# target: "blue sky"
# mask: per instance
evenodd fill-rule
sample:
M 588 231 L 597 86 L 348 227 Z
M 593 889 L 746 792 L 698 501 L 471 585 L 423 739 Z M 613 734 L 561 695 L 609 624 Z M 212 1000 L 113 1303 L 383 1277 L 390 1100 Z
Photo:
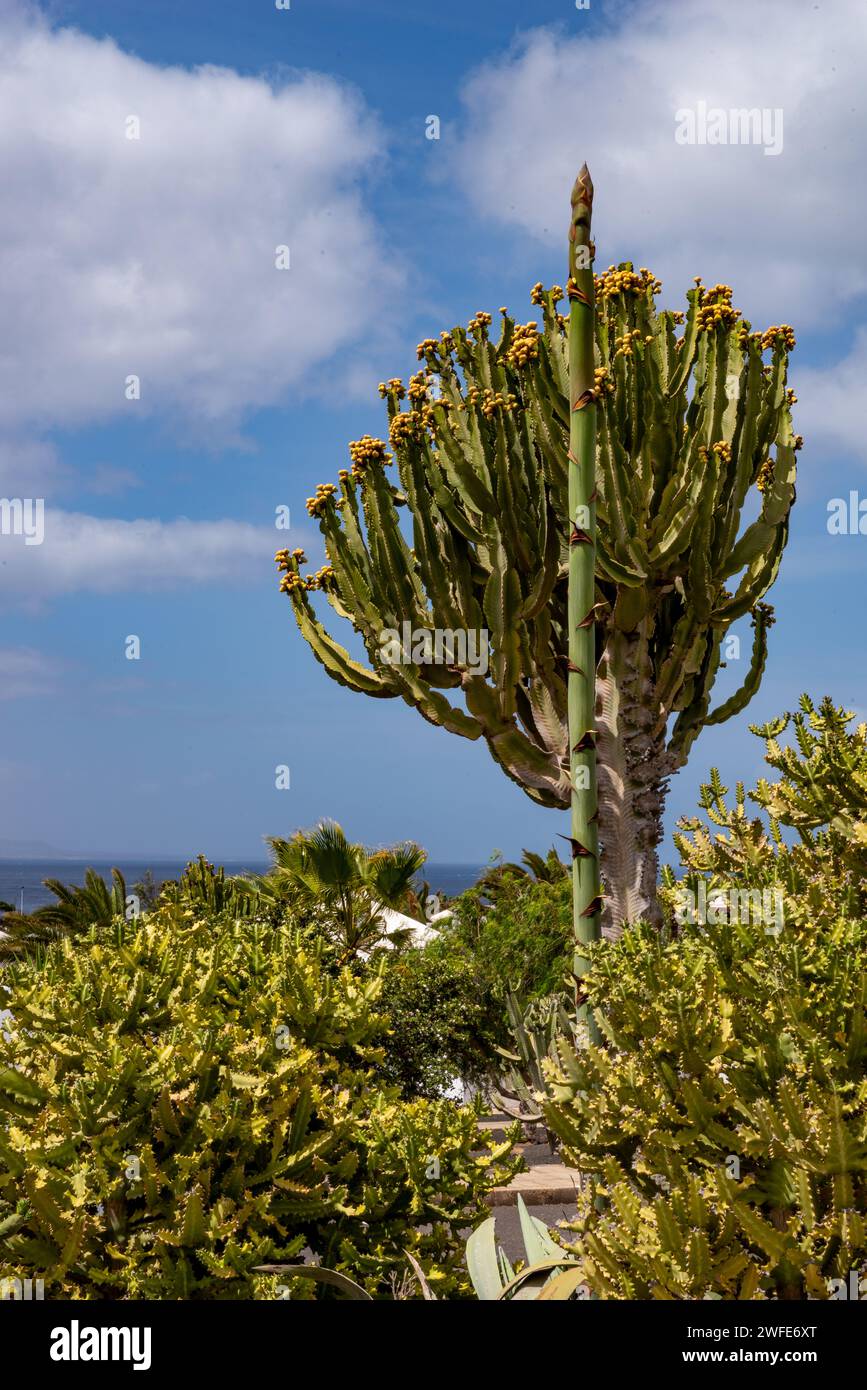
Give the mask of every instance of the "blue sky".
M 828 500 L 867 488 L 861 402 L 867 357 L 864 179 L 860 168 L 867 30 L 862 4 L 624 3 L 397 3 L 297 0 L 284 12 L 265 0 L 56 3 L 42 8 L 0 1 L 0 313 L 0 496 L 46 498 L 46 540 L 40 548 L 0 535 L 0 841 L 42 841 L 66 852 L 242 858 L 259 854 L 263 839 L 332 816 L 369 844 L 416 838 L 434 859 L 472 861 L 551 845 L 564 817 L 537 808 L 493 766 L 485 749 L 435 729 L 398 701 L 368 701 L 331 683 L 300 640 L 273 571 L 275 507 L 289 505 L 296 527 L 287 540 L 319 554 L 303 499 L 347 463 L 346 441 L 385 430 L 376 382 L 415 369 L 415 343 L 483 309 L 529 312 L 529 286 L 563 280 L 569 187 L 585 157 L 597 186 L 596 237 L 602 265 L 628 257 L 662 276 L 665 303 L 678 304 L 694 275 L 728 282 L 753 326 L 790 321 L 799 336 L 791 371 L 805 445 L 789 550 L 771 598 L 778 612 L 763 689 L 746 714 L 701 736 L 671 792 L 669 821 L 694 807 L 699 783 L 715 762 L 729 781 L 759 774 L 759 747 L 746 725 L 794 705 L 802 688 L 865 711 L 863 609 L 866 536 L 827 534 Z M 784 149 L 678 146 L 673 112 L 701 100 L 726 108 L 758 105 L 783 111 Z M 292 270 L 274 272 L 274 246 L 291 246 Z M 275 765 L 291 767 L 291 790 L 275 789 Z M 141 400 L 124 398 L 127 375 L 140 376 Z M 125 659 L 126 637 L 140 637 L 141 660 Z M 440 117 L 440 140 L 425 139 L 428 116 Z M 141 123 L 138 141 L 124 136 L 130 115 Z

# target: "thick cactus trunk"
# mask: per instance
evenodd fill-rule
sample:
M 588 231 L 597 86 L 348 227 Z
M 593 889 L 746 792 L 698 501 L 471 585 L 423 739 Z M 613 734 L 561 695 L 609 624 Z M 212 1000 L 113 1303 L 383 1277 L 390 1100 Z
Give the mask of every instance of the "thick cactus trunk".
M 665 730 L 655 716 L 652 671 L 648 658 L 646 624 L 630 634 L 611 629 L 598 668 L 596 717 L 599 791 L 599 832 L 604 872 L 603 935 L 611 939 L 619 936 L 625 924 L 642 918 L 657 924 L 661 921 L 657 899 L 658 847 L 662 837 L 664 805 L 670 776 L 680 764 L 666 746 Z
M 574 973 L 579 983 L 588 968 L 588 946 L 599 937 L 601 909 L 598 834 L 595 715 L 596 646 L 595 627 L 596 522 L 594 352 L 594 290 L 590 236 L 593 188 L 586 165 L 579 172 L 572 194 L 572 216 L 569 238 L 569 297 L 568 356 L 570 423 L 568 458 L 569 551 L 567 616 L 568 634 L 568 670 L 567 693 L 571 798 L 571 835 L 574 931 L 575 935 Z

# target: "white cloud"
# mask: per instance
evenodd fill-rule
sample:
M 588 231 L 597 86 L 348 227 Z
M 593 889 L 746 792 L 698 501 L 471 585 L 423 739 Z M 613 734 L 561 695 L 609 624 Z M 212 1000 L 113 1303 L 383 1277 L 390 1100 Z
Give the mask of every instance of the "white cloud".
M 57 662 L 35 649 L 23 648 L 0 648 L 0 699 L 12 699 L 49 693 L 54 690 Z
M 867 209 L 862 133 L 867 123 L 867 9 L 861 0 L 840 0 L 834 5 L 795 5 L 789 0 L 728 0 L 666 0 L 653 4 L 605 5 L 607 24 L 582 32 L 582 15 L 573 16 L 570 34 L 538 30 L 522 37 L 507 55 L 474 73 L 465 90 L 466 114 L 456 162 L 458 180 L 476 211 L 565 253 L 571 184 L 584 158 L 596 183 L 595 230 L 600 265 L 627 258 L 648 265 L 662 277 L 667 302 L 678 301 L 695 276 L 734 285 L 736 302 L 759 328 L 770 322 L 828 325 L 853 298 L 867 291 L 863 230 Z M 677 145 L 675 112 L 703 101 L 720 108 L 782 108 L 784 149 L 776 158 L 751 145 Z
M 793 381 L 798 397 L 797 415 L 798 427 L 810 444 L 819 444 L 826 453 L 867 459 L 867 429 L 864 416 L 864 384 L 867 379 L 867 327 L 862 326 L 857 332 L 850 350 L 839 362 L 828 368 L 797 368 L 793 375 Z
M 38 17 L 9 8 L 0 18 L 0 243 L 4 252 L 0 304 L 5 349 L 0 353 L 0 428 L 71 425 L 150 410 L 200 432 L 231 433 L 245 409 L 278 402 L 290 387 L 309 385 L 326 358 L 358 337 L 400 281 L 363 197 L 362 182 L 383 158 L 383 135 L 357 95 L 330 78 L 295 70 L 272 83 L 216 67 L 160 68 L 121 51 L 111 39 L 98 40 L 71 29 L 53 30 Z M 141 402 L 126 401 L 123 382 L 132 373 L 141 378 Z M 291 270 L 275 269 L 275 247 L 290 247 Z M 141 139 L 125 138 L 130 115 L 140 120 Z
M 288 542 L 272 529 L 232 520 L 203 521 L 99 518 L 46 507 L 43 544 L 26 546 L 23 536 L 0 536 L 0 574 L 5 601 L 17 599 L 28 604 L 71 594 L 159 590 L 207 583 L 215 586 L 256 581 L 273 572 L 273 552 Z

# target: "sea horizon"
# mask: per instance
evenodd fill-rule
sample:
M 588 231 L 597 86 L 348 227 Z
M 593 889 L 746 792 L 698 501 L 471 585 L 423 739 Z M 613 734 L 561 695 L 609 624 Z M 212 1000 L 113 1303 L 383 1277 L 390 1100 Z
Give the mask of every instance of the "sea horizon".
M 173 858 L 166 856 L 116 856 L 85 857 L 59 856 L 0 858 L 0 899 L 20 912 L 23 893 L 23 911 L 29 912 L 56 899 L 44 885 L 44 879 L 56 879 L 68 885 L 83 886 L 86 869 L 91 868 L 107 881 L 114 867 L 120 870 L 130 891 L 149 871 L 158 884 L 177 879 L 191 861 L 189 857 Z M 471 863 L 433 860 L 426 863 L 419 876 L 419 881 L 428 883 L 431 890 L 452 898 L 472 886 L 487 866 Z M 223 867 L 229 875 L 264 872 L 270 865 L 270 860 L 253 858 L 223 859 L 216 857 L 208 861 Z

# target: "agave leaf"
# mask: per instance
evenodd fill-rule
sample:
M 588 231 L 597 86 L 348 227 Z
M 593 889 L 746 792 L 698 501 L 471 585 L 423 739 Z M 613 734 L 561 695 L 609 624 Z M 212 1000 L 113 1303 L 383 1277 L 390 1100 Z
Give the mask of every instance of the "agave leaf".
M 495 1233 L 495 1221 L 492 1217 L 485 1220 L 472 1234 L 467 1242 L 465 1255 L 470 1278 L 477 1296 L 481 1301 L 493 1301 L 499 1298 L 503 1289 L 497 1253 Z
M 562 1262 L 571 1262 L 570 1257 L 551 1239 L 547 1227 L 538 1219 L 530 1215 L 520 1194 L 517 1199 L 517 1205 L 522 1235 L 529 1265 L 533 1265 L 549 1259 L 558 1259 Z
M 583 1271 L 579 1268 L 562 1271 L 563 1272 L 554 1276 L 544 1287 L 538 1296 L 539 1300 L 548 1300 L 565 1301 L 570 1299 L 583 1282 Z
M 522 1297 L 525 1299 L 534 1296 L 528 1292 L 522 1292 L 528 1284 L 535 1290 L 540 1290 L 547 1282 L 552 1272 L 562 1270 L 564 1266 L 575 1262 L 561 1259 L 557 1260 L 545 1260 L 522 1270 L 497 1296 L 499 1301 L 503 1301 Z
M 361 1286 L 344 1274 L 326 1267 L 307 1265 L 263 1265 L 254 1267 L 254 1272 L 263 1273 L 284 1274 L 290 1276 L 310 1279 L 318 1283 L 332 1286 L 340 1290 L 348 1299 L 356 1301 L 374 1301 L 369 1293 Z

